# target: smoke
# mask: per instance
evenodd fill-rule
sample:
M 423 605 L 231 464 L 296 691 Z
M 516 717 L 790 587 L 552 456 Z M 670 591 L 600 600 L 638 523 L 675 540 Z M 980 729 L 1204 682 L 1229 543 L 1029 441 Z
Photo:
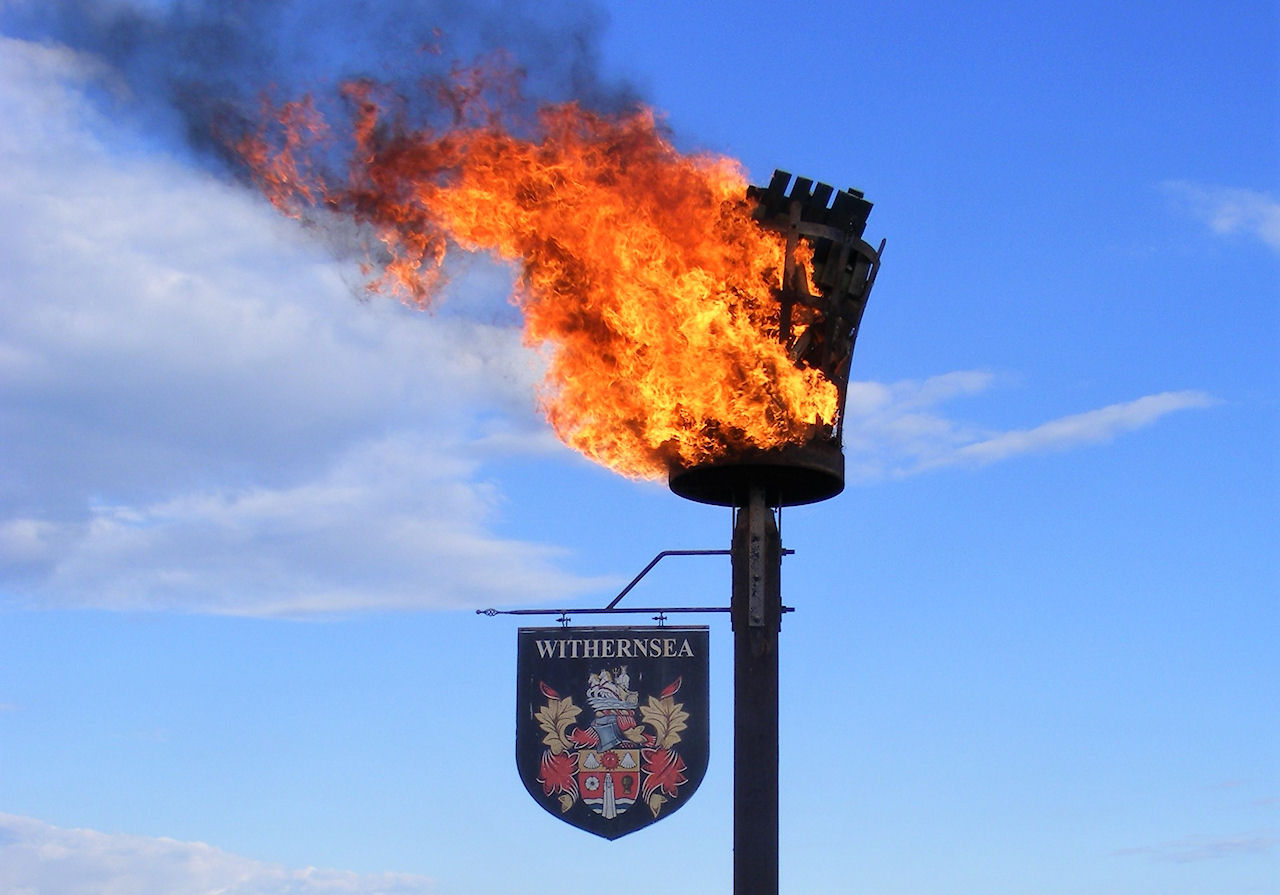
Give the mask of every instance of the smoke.
M 604 27 L 602 12 L 587 0 L 542 5 L 535 0 L 11 0 L 0 8 L 0 31 L 22 39 L 62 45 L 97 59 L 109 71 L 111 83 L 95 98 L 117 114 L 129 114 L 149 132 L 179 140 L 196 149 L 202 158 L 236 166 L 225 144 L 253 118 L 263 95 L 294 96 L 310 91 L 330 92 L 345 80 L 373 79 L 395 91 L 420 95 L 423 81 L 445 76 L 452 66 L 498 50 L 523 79 L 522 96 L 533 103 L 574 100 L 590 110 L 613 111 L 635 103 L 627 85 L 608 82 L 601 76 L 595 37 Z

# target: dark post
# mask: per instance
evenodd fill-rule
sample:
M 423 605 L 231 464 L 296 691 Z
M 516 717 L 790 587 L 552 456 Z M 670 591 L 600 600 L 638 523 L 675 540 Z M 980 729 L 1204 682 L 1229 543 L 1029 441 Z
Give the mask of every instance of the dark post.
M 763 486 L 751 485 L 745 503 L 738 507 L 732 543 L 732 591 L 731 614 L 734 636 L 735 668 L 734 823 L 734 895 L 777 895 L 779 884 L 779 724 L 778 720 L 779 690 L 778 641 L 782 606 L 780 588 L 781 545 L 779 532 Z

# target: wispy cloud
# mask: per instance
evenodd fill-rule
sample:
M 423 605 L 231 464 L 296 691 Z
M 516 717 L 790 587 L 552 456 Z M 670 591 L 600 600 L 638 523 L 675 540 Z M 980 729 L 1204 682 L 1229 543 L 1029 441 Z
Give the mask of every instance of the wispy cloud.
M 947 465 L 957 463 L 985 464 L 1024 454 L 1053 450 L 1062 450 L 1078 446 L 1109 441 L 1121 433 L 1144 427 L 1175 411 L 1212 406 L 1216 401 L 1207 393 L 1200 391 L 1178 391 L 1145 396 L 1138 399 L 1052 420 L 1029 429 L 1005 431 L 970 444 L 963 445 L 933 461 L 932 465 Z
M 1145 857 L 1158 861 L 1176 863 L 1189 863 L 1245 856 L 1257 856 L 1268 855 L 1280 845 L 1280 835 L 1269 832 L 1216 837 L 1210 836 L 1194 836 L 1155 845 L 1133 847 L 1116 850 L 1111 855 Z
M 1267 193 L 1249 189 L 1207 185 L 1180 180 L 1162 182 L 1161 188 L 1190 214 L 1204 222 L 1214 233 L 1222 235 L 1241 234 L 1260 240 L 1273 250 L 1280 251 L 1280 201 Z
M 432 881 L 424 876 L 399 873 L 363 873 L 310 867 L 298 869 L 246 859 L 203 843 L 55 827 L 30 818 L 0 814 L 0 890 L 11 893 L 57 893 L 61 895 L 99 895 L 116 892 L 131 895 L 193 895 L 217 892 L 226 895 L 322 895 L 327 892 L 348 895 L 425 895 L 436 890 Z
M 1030 428 L 1001 430 L 957 420 L 943 413 L 941 405 L 956 398 L 980 395 L 996 384 L 996 377 L 983 371 L 968 371 L 886 385 L 871 383 L 851 383 L 845 440 L 851 475 L 867 480 L 905 476 L 950 466 L 981 466 L 1029 454 L 1068 449 L 1110 441 L 1122 433 L 1148 426 L 1172 412 L 1213 406 L 1218 401 L 1206 392 L 1195 390 L 1160 393 L 1046 421 Z
M 473 478 L 471 464 L 460 459 L 454 450 L 398 437 L 356 447 L 317 478 L 298 485 L 189 492 L 151 503 L 97 503 L 86 520 L 43 526 L 41 544 L 28 547 L 28 556 L 46 554 L 44 573 L 25 589 L 29 599 L 46 606 L 85 606 L 133 610 L 158 609 L 236 615 L 297 617 L 358 611 L 472 607 L 568 596 L 609 586 L 610 581 L 578 578 L 557 568 L 560 552 L 552 547 L 495 537 L 485 526 L 499 497 L 493 487 Z M 21 519 L 9 526 L 35 528 Z

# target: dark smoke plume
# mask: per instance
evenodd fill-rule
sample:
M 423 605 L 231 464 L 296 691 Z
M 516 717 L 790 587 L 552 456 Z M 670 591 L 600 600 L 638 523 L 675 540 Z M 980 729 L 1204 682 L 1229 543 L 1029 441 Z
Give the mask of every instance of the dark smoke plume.
M 420 92 L 424 79 L 445 76 L 453 65 L 500 51 L 509 66 L 523 74 L 522 96 L 531 102 L 575 100 L 587 108 L 613 112 L 634 102 L 626 86 L 606 84 L 600 76 L 595 41 L 604 24 L 600 10 L 589 2 L 540 3 L 535 0 L 12 0 L 0 9 L 0 31 L 21 39 L 60 44 L 100 59 L 127 89 L 125 96 L 103 94 L 101 99 L 149 127 L 179 136 L 208 157 L 235 162 L 225 145 L 255 114 L 262 95 L 295 96 L 311 91 L 329 92 L 348 79 L 371 79 L 409 96 Z

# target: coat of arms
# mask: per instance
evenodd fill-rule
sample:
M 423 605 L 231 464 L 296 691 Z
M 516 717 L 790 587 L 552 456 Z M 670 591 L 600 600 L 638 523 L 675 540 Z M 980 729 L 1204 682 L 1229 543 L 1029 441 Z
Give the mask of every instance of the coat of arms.
M 569 823 L 611 840 L 670 815 L 687 801 L 705 774 L 708 747 L 707 674 L 708 628 L 546 628 L 520 629 L 517 760 L 524 786 L 545 809 Z

